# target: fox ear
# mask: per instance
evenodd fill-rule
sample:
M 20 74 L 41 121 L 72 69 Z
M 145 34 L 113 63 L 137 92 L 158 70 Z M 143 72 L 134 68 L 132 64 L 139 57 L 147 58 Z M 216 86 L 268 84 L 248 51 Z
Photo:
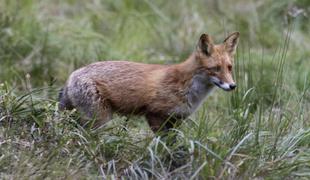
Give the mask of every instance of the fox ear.
M 231 34 L 224 40 L 225 49 L 231 54 L 235 54 L 236 49 L 238 44 L 239 38 L 240 33 L 239 32 L 235 32 Z
M 211 38 L 208 34 L 202 34 L 200 37 L 198 45 L 201 51 L 207 55 L 213 54 L 212 53 L 214 44 L 213 46 L 213 42 Z

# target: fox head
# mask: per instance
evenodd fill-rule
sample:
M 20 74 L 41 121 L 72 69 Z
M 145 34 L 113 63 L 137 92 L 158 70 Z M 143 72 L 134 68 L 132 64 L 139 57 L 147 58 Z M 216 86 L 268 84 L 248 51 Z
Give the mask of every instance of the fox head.
M 224 90 L 228 91 L 232 90 L 236 88 L 236 84 L 232 76 L 234 54 L 235 54 L 238 42 L 239 36 L 239 31 L 231 34 L 220 44 L 215 45 L 211 38 L 208 34 L 202 34 L 199 40 L 198 44 L 198 48 L 196 58 L 199 62 L 199 63 L 207 74 L 210 82 L 215 85 Z

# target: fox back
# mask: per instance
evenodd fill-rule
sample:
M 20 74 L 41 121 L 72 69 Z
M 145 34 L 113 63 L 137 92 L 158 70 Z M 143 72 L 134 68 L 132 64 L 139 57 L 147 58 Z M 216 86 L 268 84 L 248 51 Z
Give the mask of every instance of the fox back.
M 76 108 L 79 111 L 84 114 L 86 119 L 96 118 L 96 127 L 100 126 L 111 119 L 113 112 L 124 114 L 138 114 L 145 115 L 152 130 L 157 131 L 162 127 L 165 129 L 169 129 L 177 122 L 187 117 L 195 111 L 215 86 L 227 91 L 233 90 L 236 86 L 232 76 L 233 57 L 238 43 L 239 33 L 237 32 L 228 36 L 223 43 L 215 45 L 209 35 L 202 33 L 195 50 L 185 61 L 179 64 L 168 65 L 145 64 L 126 61 L 104 61 L 91 64 L 81 68 L 73 72 L 68 79 L 64 88 L 60 96 L 60 110 Z

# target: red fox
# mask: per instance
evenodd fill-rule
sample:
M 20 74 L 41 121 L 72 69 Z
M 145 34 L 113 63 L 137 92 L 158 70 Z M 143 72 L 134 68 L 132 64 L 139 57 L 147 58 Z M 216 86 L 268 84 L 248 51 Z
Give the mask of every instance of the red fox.
M 74 71 L 70 76 L 60 94 L 60 101 L 59 106 L 60 110 L 71 109 L 75 108 L 88 118 L 95 118 L 95 127 L 99 127 L 111 119 L 113 112 L 119 113 L 125 115 L 131 114 L 144 115 L 153 131 L 163 130 L 167 130 L 171 128 L 178 122 L 180 122 L 191 114 L 196 110 L 206 97 L 216 86 L 226 91 L 232 90 L 236 88 L 236 84 L 232 77 L 233 57 L 236 51 L 239 38 L 239 31 L 231 34 L 220 44 L 214 44 L 210 36 L 206 34 L 201 35 L 195 50 L 185 61 L 179 64 L 169 65 L 147 64 L 124 61 L 104 61 L 91 64 Z

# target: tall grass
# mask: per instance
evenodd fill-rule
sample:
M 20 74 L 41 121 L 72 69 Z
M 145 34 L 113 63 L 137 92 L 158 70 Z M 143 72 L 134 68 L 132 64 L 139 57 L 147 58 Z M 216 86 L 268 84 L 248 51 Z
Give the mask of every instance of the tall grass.
M 297 178 L 304 179 L 310 178 L 310 132 L 309 55 L 309 1 L 276 1 L 264 0 L 259 2 L 238 0 L 233 2 L 215 1 L 150 1 L 146 0 L 122 1 L 74 1 L 0 0 L 0 175 L 2 179 L 48 178 L 81 179 L 87 178 L 122 179 L 289 179 Z M 93 130 L 82 127 L 77 123 L 78 115 L 75 111 L 58 113 L 57 91 L 64 83 L 70 72 L 81 66 L 98 60 L 115 59 L 125 59 L 142 62 L 167 64 L 180 62 L 186 58 L 194 48 L 201 33 L 207 32 L 214 36 L 217 42 L 229 33 L 236 30 L 241 32 L 241 40 L 235 60 L 234 74 L 238 87 L 235 92 L 229 93 L 218 90 L 211 95 L 199 111 L 185 121 L 180 128 L 172 130 L 167 136 L 154 136 L 142 117 L 131 117 L 127 124 L 125 117 L 117 116 L 105 126 L 97 130 Z M 177 141 L 172 140 L 177 133 Z

